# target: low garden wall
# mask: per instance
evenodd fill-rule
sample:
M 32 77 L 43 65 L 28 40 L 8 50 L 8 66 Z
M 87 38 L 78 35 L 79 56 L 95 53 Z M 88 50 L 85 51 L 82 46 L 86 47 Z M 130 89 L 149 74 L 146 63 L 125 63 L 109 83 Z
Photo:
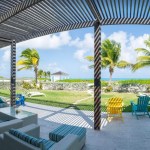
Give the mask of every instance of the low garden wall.
M 113 91 L 116 92 L 129 92 L 133 93 L 144 92 L 150 92 L 150 84 L 125 84 L 123 85 L 113 85 L 112 88 L 113 86 Z
M 44 90 L 75 90 L 84 91 L 88 89 L 88 83 L 73 83 L 61 82 L 63 83 L 59 82 L 54 82 L 50 83 L 43 83 L 42 85 Z
M 0 81 L 0 89 L 6 89 L 6 90 L 10 89 L 10 82 L 8 81 Z M 19 89 L 20 89 L 21 85 L 21 82 L 16 82 L 16 88 Z
M 89 83 L 85 82 L 41 82 L 42 86 L 41 86 L 43 90 L 72 90 L 85 91 L 89 89 L 94 88 L 92 87 L 93 86 L 89 87 Z M 120 84 L 117 82 L 113 82 L 112 85 L 112 87 L 110 91 L 119 92 L 129 92 L 133 93 L 144 92 L 150 92 L 150 84 L 136 84 L 138 83 L 132 84 Z M 8 81 L 0 81 L 0 89 L 8 89 L 6 90 L 10 89 L 10 82 Z M 16 84 L 16 88 L 18 89 L 22 89 L 22 81 L 17 81 Z M 105 91 L 106 88 L 108 88 L 108 84 L 106 87 L 106 85 L 102 85 L 103 87 L 102 86 L 102 91 Z M 29 82 L 27 83 L 31 84 L 33 83 Z M 33 87 L 32 89 L 34 89 Z
M 71 83 L 63 82 L 65 83 L 57 82 L 50 82 L 52 83 L 48 82 L 43 82 L 42 85 L 42 89 L 45 90 L 75 90 L 84 91 L 88 90 L 88 83 Z M 0 89 L 10 89 L 10 82 L 6 81 L 0 81 Z M 19 89 L 17 90 L 22 89 L 22 82 L 16 82 L 16 88 Z

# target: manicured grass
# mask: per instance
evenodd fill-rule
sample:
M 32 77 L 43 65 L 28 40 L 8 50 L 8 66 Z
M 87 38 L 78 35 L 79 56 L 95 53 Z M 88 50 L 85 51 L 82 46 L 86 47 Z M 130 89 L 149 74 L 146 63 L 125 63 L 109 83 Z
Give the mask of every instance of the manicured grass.
M 124 107 L 123 111 L 126 112 L 131 112 L 131 107 L 130 102 L 131 100 L 135 102 L 137 102 L 137 98 L 136 94 L 132 93 L 121 93 L 112 92 L 108 93 L 103 93 L 102 95 L 102 99 L 101 97 L 102 101 L 101 103 L 102 107 L 102 111 L 106 111 L 106 103 L 109 98 L 114 97 L 119 97 L 123 98 Z M 80 104 L 78 106 L 79 109 L 84 109 L 84 105 L 87 106 L 85 107 L 91 110 L 94 108 L 93 102 L 93 98 L 90 98 L 90 99 L 80 102 Z
M 78 91 L 58 91 L 54 90 L 52 91 L 44 90 L 39 91 L 42 92 L 46 94 L 46 97 L 42 96 L 36 97 L 26 98 L 26 100 L 27 102 L 36 103 L 53 106 L 65 108 L 66 107 L 74 107 L 75 109 L 88 110 L 93 110 L 94 108 L 94 102 L 93 104 L 94 98 L 86 92 Z M 102 96 L 102 104 L 101 102 L 102 107 L 102 111 L 106 111 L 106 107 L 105 104 L 109 98 L 114 97 L 123 97 L 124 109 L 125 112 L 129 112 L 131 111 L 130 100 L 132 100 L 136 102 L 137 98 L 136 94 L 132 93 L 121 93 L 112 92 L 108 93 L 103 93 Z M 8 90 L 0 90 L 0 95 L 2 96 L 9 97 L 10 93 Z M 88 98 L 88 99 L 80 101 L 76 104 L 73 105 L 73 103 L 84 98 Z M 17 93 L 22 93 L 22 91 L 17 91 Z M 90 98 L 87 97 L 92 97 Z

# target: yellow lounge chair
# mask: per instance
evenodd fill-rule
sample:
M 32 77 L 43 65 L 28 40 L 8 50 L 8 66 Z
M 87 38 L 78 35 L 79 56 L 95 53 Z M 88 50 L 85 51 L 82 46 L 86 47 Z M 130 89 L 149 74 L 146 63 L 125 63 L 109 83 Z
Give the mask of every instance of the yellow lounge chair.
M 107 103 L 107 105 L 106 103 L 107 109 L 108 121 L 109 121 L 114 117 L 122 118 L 122 122 L 123 120 L 122 114 L 123 106 L 123 99 L 118 97 L 113 97 L 115 98 L 110 98 Z

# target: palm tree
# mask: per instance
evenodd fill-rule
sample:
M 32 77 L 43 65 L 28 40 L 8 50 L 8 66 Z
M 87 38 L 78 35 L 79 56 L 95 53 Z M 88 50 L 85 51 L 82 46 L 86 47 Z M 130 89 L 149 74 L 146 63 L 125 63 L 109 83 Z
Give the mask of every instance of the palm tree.
M 119 60 L 121 53 L 121 47 L 120 43 L 118 43 L 112 40 L 111 42 L 109 39 L 105 39 L 107 40 L 103 41 L 101 50 L 102 62 L 101 60 L 102 68 L 106 68 L 109 67 L 110 79 L 110 84 L 112 80 L 112 76 L 116 67 L 119 68 L 125 68 L 131 66 L 131 64 L 126 61 L 122 60 Z M 87 56 L 86 58 L 87 60 L 92 62 L 93 60 L 94 62 L 94 57 L 92 56 Z M 94 66 L 95 65 L 90 65 L 89 68 L 93 68 Z
M 137 57 L 137 61 L 136 64 L 133 65 L 132 70 L 135 71 L 141 68 L 148 67 L 150 67 L 150 35 L 147 41 L 146 39 L 144 42 L 146 46 L 148 49 L 142 48 L 140 48 L 134 49 L 139 53 L 145 54 L 142 56 Z
M 39 70 L 38 71 L 38 77 L 41 78 L 42 78 L 43 72 L 43 70 L 41 69 Z
M 47 75 L 49 78 L 50 80 L 50 75 L 51 75 L 50 71 L 47 71 Z
M 17 66 L 20 66 L 20 68 L 18 68 L 18 71 L 23 70 L 34 69 L 35 75 L 35 81 L 37 84 L 37 78 L 38 68 L 40 57 L 36 49 L 30 49 L 28 48 L 23 51 L 22 52 L 20 57 L 21 57 L 19 61 L 18 59 Z
M 44 70 L 43 75 L 45 77 L 45 81 L 47 77 L 47 72 L 45 71 Z

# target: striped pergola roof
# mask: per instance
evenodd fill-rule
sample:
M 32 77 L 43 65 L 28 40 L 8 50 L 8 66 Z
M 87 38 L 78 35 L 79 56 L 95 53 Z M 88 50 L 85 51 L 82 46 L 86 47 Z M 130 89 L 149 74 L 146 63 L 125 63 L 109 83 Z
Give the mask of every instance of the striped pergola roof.
M 19 42 L 34 38 L 41 36 L 58 32 L 80 28 L 91 27 L 98 21 L 101 25 L 124 24 L 139 24 L 150 25 L 150 0 L 1 0 L 0 3 L 0 48 L 1 48 L 10 44 L 5 41 L 14 40 Z M 7 39 L 2 41 L 1 37 Z

